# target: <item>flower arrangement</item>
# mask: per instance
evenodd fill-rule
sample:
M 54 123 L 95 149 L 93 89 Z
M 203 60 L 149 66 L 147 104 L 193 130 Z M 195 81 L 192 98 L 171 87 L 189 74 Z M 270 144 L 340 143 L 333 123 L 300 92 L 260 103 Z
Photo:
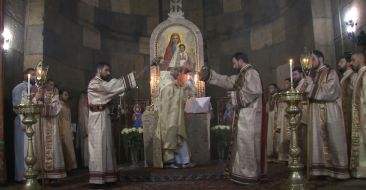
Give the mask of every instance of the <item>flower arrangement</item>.
M 127 145 L 129 148 L 138 150 L 142 148 L 143 146 L 143 130 L 142 128 L 138 128 L 132 127 L 134 128 L 124 128 L 121 132 L 121 134 L 125 137 L 127 141 Z
M 214 143 L 215 141 L 216 143 L 218 154 L 219 160 L 223 160 L 225 156 L 225 151 L 227 147 L 229 140 L 230 130 L 230 126 L 226 125 L 217 125 L 211 128 L 211 129 L 213 132 Z

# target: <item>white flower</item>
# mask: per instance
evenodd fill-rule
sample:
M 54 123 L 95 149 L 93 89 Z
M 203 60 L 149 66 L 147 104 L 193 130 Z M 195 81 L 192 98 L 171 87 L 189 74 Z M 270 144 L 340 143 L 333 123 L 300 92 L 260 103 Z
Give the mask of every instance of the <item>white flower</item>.
M 211 130 L 230 130 L 230 126 L 224 125 L 217 125 L 213 127 L 212 126 Z
M 143 129 L 142 128 L 138 128 L 138 132 L 141 133 L 143 133 Z
M 124 128 L 121 132 L 121 134 L 127 134 L 128 128 Z

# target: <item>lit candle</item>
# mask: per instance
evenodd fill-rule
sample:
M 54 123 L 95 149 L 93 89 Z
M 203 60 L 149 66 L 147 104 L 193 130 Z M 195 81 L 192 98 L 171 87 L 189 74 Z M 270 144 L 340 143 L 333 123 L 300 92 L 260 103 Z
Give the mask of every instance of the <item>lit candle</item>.
M 195 74 L 194 76 L 194 80 L 195 84 L 197 84 L 198 78 L 198 74 Z
M 26 75 L 28 76 L 28 95 L 30 95 L 30 74 Z
M 289 60 L 290 68 L 290 81 L 292 83 L 290 83 L 292 87 L 293 83 L 292 70 L 292 66 L 293 60 L 291 59 Z

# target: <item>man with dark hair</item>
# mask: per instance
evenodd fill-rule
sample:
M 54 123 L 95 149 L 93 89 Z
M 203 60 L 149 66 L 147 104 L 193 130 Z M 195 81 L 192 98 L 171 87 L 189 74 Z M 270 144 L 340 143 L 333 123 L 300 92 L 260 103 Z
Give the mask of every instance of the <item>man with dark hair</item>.
M 350 149 L 351 127 L 352 102 L 353 82 L 357 75 L 357 71 L 353 71 L 351 67 L 351 59 L 350 55 L 345 53 L 345 55 L 341 57 L 338 63 L 339 76 L 341 77 L 340 84 L 341 88 L 342 108 L 344 118 L 344 122 L 346 130 L 348 150 L 348 155 L 350 155 Z
M 293 68 L 292 72 L 293 82 L 294 88 L 295 88 L 300 91 L 304 91 L 305 89 L 303 85 L 304 85 L 304 81 L 305 81 L 304 79 L 305 77 L 301 67 L 297 66 Z
M 309 107 L 310 113 L 309 118 L 311 118 L 308 123 L 309 129 L 309 149 L 308 162 L 307 166 L 311 168 L 311 175 L 318 176 L 326 176 L 341 179 L 345 179 L 349 178 L 348 167 L 347 147 L 341 101 L 340 85 L 337 72 L 333 69 L 326 67 L 324 63 L 324 56 L 319 50 L 313 50 L 310 61 L 315 75 L 314 79 L 310 77 L 306 77 L 308 97 L 310 101 Z
M 357 73 L 354 81 L 353 79 L 353 88 L 354 86 L 352 97 L 352 115 L 351 137 L 350 167 L 352 177 L 361 178 L 366 178 L 366 123 L 365 112 L 366 114 L 366 108 L 365 104 L 366 100 L 366 63 L 366 57 L 364 53 L 356 53 L 352 55 L 351 61 L 351 65 L 352 69 Z
M 265 123 L 265 106 L 260 74 L 249 63 L 247 55 L 241 52 L 233 54 L 232 60 L 233 68 L 240 70 L 239 74 L 230 76 L 221 75 L 206 67 L 203 67 L 200 73 L 200 78 L 207 83 L 229 90 L 228 94 L 231 98 L 232 103 L 236 108 L 235 119 L 233 127 L 226 172 L 230 175 L 230 179 L 235 182 L 240 184 L 253 183 L 257 182 L 266 172 L 266 155 L 265 148 L 267 136 L 267 131 Z
M 117 182 L 117 167 L 113 143 L 111 126 L 111 122 L 109 114 L 110 112 L 106 105 L 112 100 L 112 98 L 124 92 L 137 86 L 134 73 L 130 73 L 126 76 L 116 79 L 110 79 L 110 65 L 105 62 L 100 62 L 97 67 L 95 77 L 89 82 L 88 89 L 89 119 L 88 125 L 89 135 L 89 172 L 90 174 L 89 183 L 94 185 L 97 184 L 101 185 L 110 182 Z
M 348 53 L 345 53 L 345 55 L 341 57 L 340 58 L 338 64 L 338 71 L 344 76 L 347 71 L 351 69 L 350 66 L 351 58 L 352 54 Z
M 298 135 L 298 144 L 302 151 L 301 152 L 301 157 L 305 162 L 306 157 L 306 153 L 307 149 L 306 145 L 307 139 L 307 134 L 308 112 L 308 103 L 307 99 L 300 102 L 301 114 L 296 117 L 300 117 L 300 122 L 297 127 Z M 292 75 L 294 84 L 294 88 L 299 92 L 305 92 L 306 89 L 308 85 L 306 82 L 304 73 L 301 67 L 300 66 L 296 66 L 292 71 Z
M 23 118 L 23 116 L 19 114 L 15 117 L 14 124 L 14 140 L 15 162 L 15 177 L 14 175 L 15 181 L 19 182 L 24 180 L 24 172 L 26 167 L 25 162 L 25 154 L 27 149 L 26 147 L 27 141 L 25 140 L 26 136 L 24 131 L 25 129 L 21 121 Z M 27 97 L 22 97 L 27 95 L 27 85 L 28 73 L 30 76 L 30 80 L 32 87 L 34 84 L 35 74 L 35 70 L 32 68 L 27 68 L 23 73 L 23 81 L 13 88 L 12 93 L 12 101 L 13 107 L 18 105 L 22 102 L 22 98 L 24 101 Z
M 291 82 L 289 76 L 287 79 L 286 77 L 283 81 L 283 89 L 280 91 L 285 91 L 289 90 L 291 86 Z

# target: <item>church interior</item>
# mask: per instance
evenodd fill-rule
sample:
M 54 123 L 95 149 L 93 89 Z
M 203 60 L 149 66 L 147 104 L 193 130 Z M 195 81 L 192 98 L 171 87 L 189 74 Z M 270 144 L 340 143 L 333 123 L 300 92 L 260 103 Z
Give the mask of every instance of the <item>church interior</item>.
M 366 188 L 366 143 L 366 126 L 361 115 L 353 114 L 358 91 L 354 90 L 347 95 L 339 92 L 336 101 L 350 100 L 343 105 L 342 125 L 347 137 L 343 145 L 347 146 L 344 152 L 345 161 L 338 157 L 329 165 L 335 166 L 338 161 L 346 165 L 347 178 L 312 175 L 312 158 L 318 154 L 313 147 L 317 142 L 310 142 L 316 129 L 310 127 L 312 116 L 304 124 L 300 116 L 313 114 L 311 108 L 320 101 L 309 97 L 314 94 L 297 89 L 300 80 L 295 76 L 295 72 L 301 73 L 304 81 L 321 79 L 311 76 L 312 65 L 308 63 L 321 52 L 322 62 L 328 70 L 337 72 L 337 88 L 343 88 L 341 78 L 345 75 L 340 65 L 342 59 L 353 65 L 353 55 L 363 55 L 364 66 L 366 63 L 366 0 L 0 0 L 0 29 L 2 34 L 0 53 L 0 189 L 161 189 L 282 189 L 357 190 Z M 259 77 L 260 95 L 252 101 L 261 99 L 262 129 L 261 134 L 253 138 L 260 143 L 261 148 L 253 146 L 254 152 L 261 154 L 258 164 L 266 168 L 262 175 L 252 183 L 239 183 L 231 176 L 238 170 L 245 172 L 253 167 L 243 169 L 243 161 L 236 162 L 245 150 L 238 145 L 245 138 L 248 131 L 238 128 L 242 124 L 239 117 L 251 117 L 239 111 L 250 105 L 237 106 L 230 97 L 242 95 L 248 91 L 234 91 L 212 83 L 217 73 L 227 76 L 241 75 L 243 69 L 235 67 L 237 59 L 254 68 Z M 114 151 L 112 159 L 116 164 L 118 180 L 110 184 L 92 186 L 89 170 L 94 149 L 90 115 L 105 111 Z M 156 167 L 156 134 L 165 132 L 163 114 L 164 104 L 168 105 L 167 122 L 171 121 L 177 109 L 181 110 L 184 126 L 183 134 L 178 134 L 177 144 L 183 138 L 191 161 L 188 165 L 172 164 L 168 168 Z M 127 91 L 122 90 L 109 99 L 110 93 L 105 95 L 108 99 L 103 108 L 92 106 L 90 85 L 101 69 L 106 67 L 110 68 L 110 77 L 122 81 Z M 68 116 L 51 116 L 58 119 L 55 125 L 36 129 L 32 125 L 48 124 L 42 118 L 54 109 L 38 103 L 32 103 L 33 93 L 46 96 L 48 86 L 54 86 L 59 106 L 66 105 Z M 187 98 L 179 99 L 182 105 L 172 104 L 162 98 L 165 83 L 164 72 L 177 81 L 173 89 L 180 89 Z M 57 165 L 59 154 L 47 151 L 56 151 L 60 147 L 63 171 L 66 175 L 56 180 L 47 177 L 48 157 L 52 155 L 52 164 Z M 184 87 L 179 87 L 179 77 L 174 78 L 174 64 L 186 69 Z M 319 146 L 319 151 L 332 152 L 338 144 L 332 140 Z M 164 160 L 164 139 L 159 139 L 160 156 Z M 238 89 L 248 87 L 234 80 L 232 88 Z M 325 163 L 338 155 L 324 153 Z M 353 131 L 354 119 L 359 119 L 358 133 Z M 355 136 L 361 140 L 360 148 L 355 152 Z M 364 165 L 364 176 L 352 173 Z M 68 121 L 66 133 L 61 128 L 62 121 Z M 24 82 L 24 89 L 17 92 L 15 86 Z M 15 125 L 23 126 L 20 139 Z M 323 139 L 331 138 L 331 132 L 324 132 Z M 14 104 L 16 93 L 20 93 L 19 103 Z M 32 138 L 37 145 L 26 144 Z M 31 77 L 29 67 L 34 73 L 34 82 Z M 355 153 L 359 164 L 355 167 Z M 57 136 L 48 140 L 50 133 Z M 237 96 L 236 103 L 244 101 Z M 237 52 L 245 52 L 237 58 Z M 205 68 L 209 74 L 205 79 Z M 110 91 L 117 91 L 114 85 Z M 271 86 L 277 91 L 272 93 Z M 359 83 L 354 82 L 355 89 Z M 53 129 L 59 132 L 48 132 Z M 227 84 L 230 78 L 225 78 Z

